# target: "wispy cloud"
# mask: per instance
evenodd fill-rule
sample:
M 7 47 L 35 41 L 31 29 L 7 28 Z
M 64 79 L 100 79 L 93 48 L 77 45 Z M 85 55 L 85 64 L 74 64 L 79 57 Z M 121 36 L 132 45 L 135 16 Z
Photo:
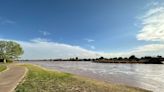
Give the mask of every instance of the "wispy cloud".
M 17 22 L 10 20 L 5 20 L 0 23 L 4 24 L 15 24 Z
M 142 25 L 138 25 L 142 28 L 136 36 L 138 40 L 142 40 L 152 42 L 152 44 L 149 44 L 136 47 L 127 51 L 122 52 L 106 53 L 101 53 L 102 56 L 109 57 L 119 57 L 119 56 L 123 57 L 127 57 L 131 55 L 135 55 L 139 57 L 146 56 L 150 56 L 163 55 L 164 57 L 164 43 L 163 45 L 164 37 L 164 5 L 163 3 L 155 2 L 151 2 L 151 4 L 149 4 L 149 8 L 146 12 L 141 18 L 140 16 L 141 24 Z M 161 42 L 160 44 L 155 44 L 154 41 Z
M 154 7 L 150 9 L 145 13 L 141 19 L 142 23 L 142 28 L 139 34 L 138 33 L 137 38 L 138 40 L 153 41 L 164 41 L 164 5 L 160 5 L 156 3 L 156 7 Z
M 87 38 L 83 40 L 86 40 L 84 41 L 90 42 L 94 42 L 95 40 Z
M 35 38 L 30 40 L 32 42 L 50 42 L 52 40 L 45 38 Z
M 16 22 L 10 19 L 6 18 L 0 16 L 0 24 L 4 25 L 5 24 L 15 24 Z
M 153 44 L 151 44 L 140 46 L 136 48 L 135 48 L 128 53 L 131 54 L 135 54 L 139 56 L 150 55 L 150 56 L 155 55 L 164 55 L 164 43 L 163 45 L 164 37 L 164 26 L 163 28 L 164 24 L 164 4 L 162 3 L 156 2 L 152 2 L 149 4 L 149 8 L 144 15 L 140 18 L 141 22 L 141 29 L 137 35 L 137 39 L 140 40 L 142 40 L 152 42 L 152 43 Z M 153 42 L 155 41 L 158 42 L 162 42 L 159 44 L 154 44 Z
M 39 32 L 44 36 L 50 35 L 51 33 L 47 31 L 44 31 L 40 30 Z
M 149 1 L 151 2 L 147 4 L 146 7 L 146 8 L 155 7 L 153 6 L 157 6 L 161 3 L 157 1 L 157 0 L 155 1 Z

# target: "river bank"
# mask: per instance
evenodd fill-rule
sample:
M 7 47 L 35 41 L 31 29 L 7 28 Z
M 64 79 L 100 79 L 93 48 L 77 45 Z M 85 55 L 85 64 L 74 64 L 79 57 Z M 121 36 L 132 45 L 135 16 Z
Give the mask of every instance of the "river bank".
M 50 61 L 31 61 L 27 62 L 30 63 L 40 65 L 46 68 L 57 70 L 74 74 L 81 76 L 88 77 L 93 79 L 100 80 L 105 82 L 119 84 L 128 85 L 132 86 L 146 89 L 151 90 L 155 92 L 163 92 L 164 90 L 163 88 L 164 84 L 164 68 L 163 64 L 121 64 L 103 63 L 97 63 L 81 61 L 82 62 L 68 61 L 54 61 L 56 62 Z M 25 61 L 24 63 L 26 63 Z
M 62 72 L 49 70 L 32 64 L 24 64 L 23 66 L 27 68 L 28 68 L 28 72 L 25 78 L 25 81 L 20 84 L 16 89 L 16 92 L 53 92 L 151 92 L 149 91 L 138 88 L 130 87 L 129 86 L 117 85 L 107 83 L 94 80 L 73 75 L 68 73 L 64 73 Z

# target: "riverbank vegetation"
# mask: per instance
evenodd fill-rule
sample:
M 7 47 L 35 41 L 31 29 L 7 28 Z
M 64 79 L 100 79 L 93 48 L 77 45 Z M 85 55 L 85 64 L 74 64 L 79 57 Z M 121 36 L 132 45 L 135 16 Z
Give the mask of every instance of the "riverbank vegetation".
M 24 82 L 20 83 L 16 89 L 16 92 L 150 92 L 142 89 L 130 87 L 120 85 L 108 84 L 103 82 L 99 82 L 97 81 L 84 78 L 78 77 L 74 75 L 68 73 L 64 73 L 56 71 L 52 71 L 44 69 L 40 67 L 28 64 L 22 65 L 26 67 L 27 67 L 29 71 L 28 72 L 26 77 L 25 78 Z
M 7 66 L 3 64 L 0 64 L 0 72 L 1 72 L 7 69 Z
M 133 55 L 128 58 L 124 57 L 126 58 L 119 57 L 111 58 L 109 59 L 101 57 L 98 59 L 94 60 L 94 62 L 101 63 L 132 63 L 147 64 L 163 64 L 164 60 L 164 58 L 161 56 L 154 57 L 148 56 L 143 57 L 139 58 L 138 58 L 134 55 Z
M 163 64 L 164 62 L 164 57 L 160 56 L 153 57 L 151 56 L 147 56 L 139 58 L 138 58 L 134 55 L 129 56 L 131 57 L 122 57 L 108 58 L 101 57 L 99 58 L 93 59 L 87 58 L 89 59 L 79 59 L 78 57 L 66 59 L 49 59 L 35 60 L 19 60 L 22 61 L 92 61 L 98 63 L 130 63 L 134 64 L 132 63 L 147 64 Z

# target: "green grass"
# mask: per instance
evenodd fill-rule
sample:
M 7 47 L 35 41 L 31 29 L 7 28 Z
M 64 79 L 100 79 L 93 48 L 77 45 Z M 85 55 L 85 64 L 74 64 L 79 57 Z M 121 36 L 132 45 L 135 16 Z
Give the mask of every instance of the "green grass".
M 28 71 L 27 75 L 22 83 L 19 84 L 15 90 L 17 91 L 15 92 L 150 92 L 148 91 L 137 88 L 134 88 L 125 86 L 117 85 L 108 84 L 106 83 L 93 80 L 76 76 L 71 74 L 56 71 L 52 71 L 44 69 L 40 67 L 28 64 L 23 65 L 28 68 L 29 71 Z
M 7 69 L 7 66 L 6 66 L 2 64 L 0 64 L 0 72 L 5 71 L 3 70 Z

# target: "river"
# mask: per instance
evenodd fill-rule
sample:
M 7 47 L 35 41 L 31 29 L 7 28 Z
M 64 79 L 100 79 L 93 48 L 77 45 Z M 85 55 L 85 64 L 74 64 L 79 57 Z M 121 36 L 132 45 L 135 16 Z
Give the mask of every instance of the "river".
M 127 85 L 137 87 L 146 89 L 151 90 L 155 92 L 164 92 L 164 64 L 120 64 L 102 63 L 97 63 L 81 61 L 80 62 L 78 61 L 72 62 L 74 61 L 30 61 L 29 63 L 37 64 L 50 69 L 53 69 L 62 71 L 78 75 L 95 79 L 111 83 Z

